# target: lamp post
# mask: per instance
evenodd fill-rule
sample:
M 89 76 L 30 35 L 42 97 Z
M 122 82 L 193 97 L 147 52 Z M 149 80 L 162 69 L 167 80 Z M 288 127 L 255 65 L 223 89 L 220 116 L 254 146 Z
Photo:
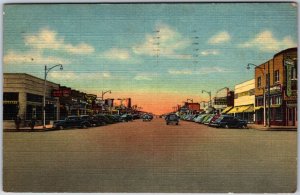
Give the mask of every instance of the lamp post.
M 264 112 L 263 110 L 264 119 L 263 124 L 264 122 L 264 127 L 266 127 L 266 99 L 265 86 L 263 89 L 263 102 L 264 108 L 263 106 Z M 254 68 L 258 68 L 263 74 L 266 79 L 267 79 L 266 76 L 266 72 L 265 68 L 262 68 L 254 64 L 250 63 L 248 63 L 247 67 L 248 71 L 250 69 L 250 65 L 256 67 Z M 269 85 L 270 80 L 268 78 L 268 89 L 269 87 L 270 83 Z M 269 96 L 269 100 L 270 102 L 270 98 Z M 267 117 L 270 118 L 270 117 L 271 116 Z M 270 111 L 270 106 L 269 109 Z M 269 125 L 270 127 L 270 124 Z
M 109 91 L 102 91 L 102 96 L 101 94 L 102 102 L 104 100 L 104 96 L 106 93 L 110 93 L 111 95 L 111 90 L 107 90 Z
M 211 91 L 202 90 L 202 93 L 205 92 L 209 95 L 209 106 L 211 106 Z
M 45 109 L 46 103 L 46 82 L 47 74 L 54 68 L 60 66 L 60 70 L 63 70 L 63 66 L 62 64 L 59 64 L 55 65 L 49 68 L 48 69 L 46 65 L 45 64 L 44 71 L 44 85 L 43 100 L 43 128 L 46 128 L 46 113 Z

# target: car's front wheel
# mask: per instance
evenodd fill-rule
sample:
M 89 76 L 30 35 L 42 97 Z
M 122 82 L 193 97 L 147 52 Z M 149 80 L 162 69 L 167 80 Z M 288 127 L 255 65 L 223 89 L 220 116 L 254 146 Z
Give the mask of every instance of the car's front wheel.
M 65 128 L 63 126 L 59 126 L 58 129 L 63 130 Z

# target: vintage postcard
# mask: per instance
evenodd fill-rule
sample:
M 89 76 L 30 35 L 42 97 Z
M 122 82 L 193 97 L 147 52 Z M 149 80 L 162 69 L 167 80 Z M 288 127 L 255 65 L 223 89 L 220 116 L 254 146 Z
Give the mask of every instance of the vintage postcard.
M 110 3 L 3 4 L 3 11 L 3 192 L 46 192 L 181 193 L 294 193 L 297 189 L 297 46 L 298 40 L 297 3 L 289 2 L 241 3 L 208 2 Z

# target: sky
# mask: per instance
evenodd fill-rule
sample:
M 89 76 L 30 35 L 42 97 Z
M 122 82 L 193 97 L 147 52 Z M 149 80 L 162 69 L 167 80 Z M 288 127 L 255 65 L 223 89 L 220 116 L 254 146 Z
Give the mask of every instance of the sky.
M 189 98 L 195 102 L 206 101 L 210 98 L 207 93 L 202 93 L 202 90 L 211 91 L 213 97 L 222 95 L 218 90 L 225 87 L 233 89 L 235 85 L 254 78 L 254 70 L 246 70 L 247 63 L 260 64 L 272 58 L 276 53 L 288 48 L 297 46 L 297 5 L 293 3 L 156 3 L 132 4 L 9 4 L 4 6 L 3 25 L 3 73 L 27 73 L 43 79 L 45 64 L 49 67 L 59 64 L 63 65 L 62 71 L 57 68 L 52 69 L 47 76 L 47 80 L 87 93 L 96 94 L 100 97 L 102 91 L 112 90 L 111 94 L 105 94 L 105 98 L 131 98 L 133 103 L 147 111 L 159 114 L 171 111 L 174 106 L 181 104 Z

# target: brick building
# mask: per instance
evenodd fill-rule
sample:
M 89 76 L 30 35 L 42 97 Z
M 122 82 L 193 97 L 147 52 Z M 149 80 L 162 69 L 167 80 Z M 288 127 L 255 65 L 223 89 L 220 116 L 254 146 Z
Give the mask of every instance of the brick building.
M 255 68 L 255 107 L 256 123 L 262 124 L 264 119 L 263 112 L 264 103 L 263 98 L 264 92 L 266 93 L 266 97 L 267 117 L 268 119 L 269 100 L 270 98 L 270 121 L 271 125 L 296 126 L 297 124 L 297 48 L 289 48 L 278 53 L 271 59 Z M 268 83 L 271 85 L 268 88 Z

